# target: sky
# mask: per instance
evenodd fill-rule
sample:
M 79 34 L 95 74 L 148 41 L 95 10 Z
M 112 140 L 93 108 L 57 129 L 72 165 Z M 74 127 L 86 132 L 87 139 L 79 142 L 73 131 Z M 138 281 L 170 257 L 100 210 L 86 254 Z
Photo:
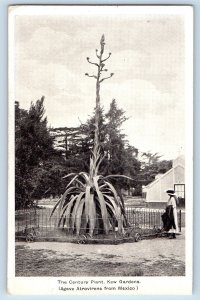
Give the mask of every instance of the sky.
M 172 159 L 184 153 L 185 143 L 185 44 L 184 19 L 181 15 L 167 14 L 155 14 L 149 13 L 135 15 L 100 13 L 95 15 L 83 13 L 79 15 L 52 14 L 38 15 L 20 15 L 15 17 L 15 74 L 15 100 L 20 102 L 20 107 L 28 109 L 31 103 L 45 95 L 45 106 L 48 123 L 52 127 L 66 127 L 79 126 L 80 122 L 84 123 L 93 112 L 95 104 L 95 79 L 86 77 L 85 73 L 96 74 L 96 67 L 87 62 L 86 57 L 90 57 L 91 61 L 96 62 L 95 49 L 99 49 L 101 35 L 105 34 L 105 58 L 110 51 L 112 55 L 106 62 L 106 68 L 115 75 L 101 84 L 101 104 L 107 112 L 111 100 L 115 98 L 119 108 L 122 108 L 129 119 L 123 124 L 123 130 L 131 144 L 143 152 L 159 153 L 165 159 Z

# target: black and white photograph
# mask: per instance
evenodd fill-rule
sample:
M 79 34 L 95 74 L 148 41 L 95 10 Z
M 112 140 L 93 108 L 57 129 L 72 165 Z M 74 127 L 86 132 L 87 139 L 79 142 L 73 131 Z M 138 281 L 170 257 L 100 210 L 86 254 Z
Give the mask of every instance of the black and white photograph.
M 193 22 L 193 10 L 191 6 L 77 6 L 32 6 L 9 6 L 9 154 L 8 261 L 8 291 L 14 295 L 36 294 L 67 295 L 159 295 L 188 295 L 192 293 L 192 234 L 193 196 Z

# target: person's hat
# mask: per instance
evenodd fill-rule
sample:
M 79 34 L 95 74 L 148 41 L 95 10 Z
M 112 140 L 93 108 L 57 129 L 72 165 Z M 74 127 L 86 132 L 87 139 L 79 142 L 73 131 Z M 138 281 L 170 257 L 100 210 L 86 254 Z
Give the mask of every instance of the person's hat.
M 175 196 L 173 195 L 175 195 L 175 191 L 173 190 L 168 190 L 165 192 L 169 195 Z

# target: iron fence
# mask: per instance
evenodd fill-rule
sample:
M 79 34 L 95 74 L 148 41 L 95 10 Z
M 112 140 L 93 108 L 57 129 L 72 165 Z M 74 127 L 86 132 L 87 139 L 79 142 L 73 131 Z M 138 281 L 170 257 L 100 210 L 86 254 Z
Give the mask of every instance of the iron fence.
M 57 211 L 51 218 L 51 208 L 42 208 L 40 209 L 32 209 L 26 210 L 16 211 L 15 216 L 15 226 L 16 238 L 22 237 L 29 232 L 33 230 L 37 229 L 41 237 L 66 239 L 66 235 L 69 238 L 73 238 L 74 229 L 67 226 L 69 220 L 65 218 L 65 224 L 61 223 L 58 228 L 59 216 Z M 134 228 L 138 228 L 146 230 L 156 228 L 162 228 L 162 215 L 165 211 L 162 209 L 136 208 L 127 207 L 125 211 L 127 226 Z M 94 234 L 103 234 L 102 229 L 103 220 L 101 218 L 97 218 L 95 227 Z M 180 210 L 178 212 L 178 218 L 179 232 L 184 225 L 184 218 L 185 214 Z M 109 219 L 110 227 L 110 232 L 115 232 L 117 224 L 113 220 Z M 80 234 L 89 231 L 85 226 L 84 218 L 81 222 Z

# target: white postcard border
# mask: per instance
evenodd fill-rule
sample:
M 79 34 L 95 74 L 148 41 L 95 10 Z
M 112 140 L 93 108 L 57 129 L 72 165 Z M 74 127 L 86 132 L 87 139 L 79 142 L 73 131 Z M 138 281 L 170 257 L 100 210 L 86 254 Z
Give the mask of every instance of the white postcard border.
M 134 8 L 134 14 L 152 13 L 159 14 L 180 14 L 185 16 L 186 53 L 186 76 L 185 80 L 186 86 L 186 152 L 186 167 L 185 171 L 187 187 L 186 192 L 186 198 L 191 200 L 186 206 L 187 210 L 186 219 L 186 276 L 182 277 L 125 277 L 121 278 L 111 277 L 103 277 L 106 285 L 108 280 L 117 280 L 120 286 L 120 280 L 139 280 L 138 290 L 112 291 L 103 291 L 99 292 L 95 291 L 82 291 L 81 295 L 113 294 L 136 295 L 190 295 L 192 292 L 192 274 L 193 252 L 192 242 L 193 232 L 193 163 L 193 99 L 193 80 L 192 76 L 193 72 L 193 22 L 192 18 L 194 9 L 190 6 L 139 6 Z M 14 164 L 15 160 L 14 153 L 14 110 L 13 99 L 15 99 L 14 56 L 14 22 L 17 15 L 32 14 L 66 14 L 66 12 L 72 14 L 86 13 L 90 14 L 107 12 L 117 14 L 122 12 L 130 14 L 133 13 L 131 6 L 110 7 L 86 6 L 71 6 L 67 7 L 51 6 L 16 6 L 9 9 L 9 142 L 8 146 L 9 164 L 9 182 L 8 195 L 9 199 L 8 208 L 8 229 L 9 233 L 8 244 L 8 290 L 9 294 L 22 295 L 79 295 L 77 291 L 68 291 L 64 293 L 59 288 L 58 280 L 62 278 L 40 277 L 15 277 L 15 260 L 14 256 L 15 238 L 14 213 Z M 94 280 L 87 277 L 72 277 L 71 279 L 77 281 Z M 65 277 L 63 281 L 69 281 L 70 277 Z M 103 278 L 96 277 L 95 276 L 95 280 L 99 280 Z M 79 284 L 71 284 L 76 288 Z M 93 286 L 90 281 L 90 286 Z

